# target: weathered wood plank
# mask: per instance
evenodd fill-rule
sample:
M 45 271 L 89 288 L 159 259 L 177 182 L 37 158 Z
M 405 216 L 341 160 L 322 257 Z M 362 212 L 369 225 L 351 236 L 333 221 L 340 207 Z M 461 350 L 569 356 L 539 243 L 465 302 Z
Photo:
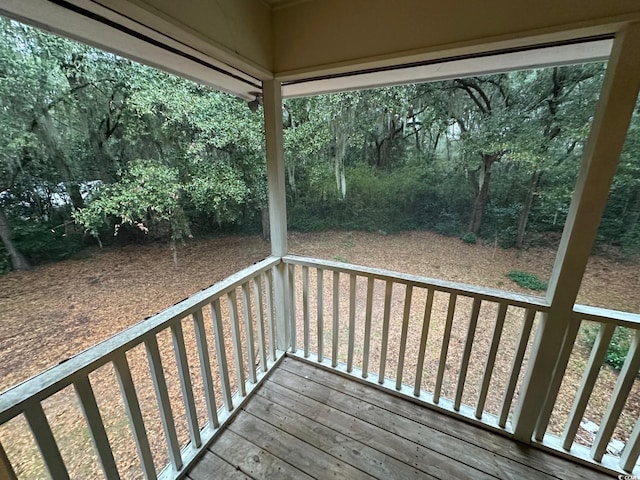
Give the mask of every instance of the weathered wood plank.
M 263 396 L 257 395 L 247 404 L 246 411 L 279 429 L 373 476 L 386 479 L 414 479 L 425 478 L 425 473 L 416 469 L 361 442 L 325 426 L 324 421 L 326 417 L 320 417 L 319 422 L 299 414 Z
M 251 480 L 251 478 L 244 474 L 241 470 L 237 469 L 229 463 L 212 452 L 208 451 L 204 455 L 189 473 L 187 477 L 191 480 L 214 480 L 218 479 L 233 480 Z
M 480 428 L 473 427 L 463 422 L 392 395 L 375 392 L 368 386 L 341 376 L 332 374 L 294 359 L 286 358 L 273 375 L 284 369 L 309 378 L 325 387 L 337 390 L 358 398 L 366 398 L 367 403 L 384 409 L 397 415 L 410 419 L 485 450 L 491 459 L 495 455 L 508 457 L 519 463 L 547 473 L 563 480 L 578 480 L 607 479 L 611 477 L 594 470 L 562 459 Z M 270 381 L 278 378 L 270 376 Z M 465 452 L 464 459 L 469 455 Z
M 234 466 L 241 472 L 255 479 L 260 478 L 270 478 L 288 480 L 307 480 L 311 478 L 302 471 L 273 455 L 250 441 L 246 438 L 228 429 L 209 447 L 210 451 Z M 214 478 L 226 478 L 224 475 L 219 475 Z M 248 415 L 240 412 L 239 416 Z
M 269 380 L 286 388 L 296 384 L 298 392 L 359 419 L 377 426 L 391 433 L 402 436 L 415 443 L 447 457 L 447 461 L 452 462 L 458 461 L 476 470 L 475 475 L 479 476 L 484 475 L 505 479 L 519 480 L 523 478 L 531 479 L 550 480 L 551 476 L 501 456 L 492 455 L 484 449 L 472 444 L 454 438 L 447 434 L 389 411 L 360 399 L 311 381 L 302 382 L 300 377 L 288 371 L 278 369 Z M 367 397 L 378 396 L 378 392 L 370 391 Z
M 369 479 L 373 477 L 297 438 L 274 427 L 268 423 L 243 411 L 233 421 L 228 427 L 231 431 L 247 439 L 251 439 L 252 443 L 290 464 L 314 478 L 346 478 L 355 480 L 360 479 Z
M 258 395 L 280 404 L 295 412 L 310 418 L 322 424 L 355 440 L 362 442 L 386 455 L 420 471 L 421 478 L 493 478 L 447 457 L 390 432 L 305 396 L 287 389 L 274 382 L 266 382 L 264 386 L 258 391 Z

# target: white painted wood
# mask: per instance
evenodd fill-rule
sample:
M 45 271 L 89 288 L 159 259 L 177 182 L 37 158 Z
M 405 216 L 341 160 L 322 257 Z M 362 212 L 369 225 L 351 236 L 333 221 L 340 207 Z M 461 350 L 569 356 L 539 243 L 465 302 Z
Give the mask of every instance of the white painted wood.
M 632 432 L 622 453 L 620 461 L 620 467 L 627 472 L 632 472 L 640 454 L 640 419 L 638 419 Z
M 499 346 L 508 307 L 507 303 L 501 303 L 499 306 L 491 344 L 486 362 L 481 389 L 477 399 L 475 417 L 481 420 L 488 392 L 495 363 L 497 352 Z
M 289 305 L 289 314 L 290 350 L 291 354 L 297 350 L 297 323 L 296 298 L 295 265 L 287 265 L 288 271 L 288 275 L 289 295 L 288 299 Z
M 210 358 L 206 336 L 206 332 L 202 310 L 194 312 L 192 317 L 193 321 L 199 362 L 201 375 L 203 380 L 203 385 L 209 423 L 215 428 L 219 428 L 219 422 L 215 397 L 214 387 L 212 375 Z
M 234 291 L 227 293 L 227 300 L 231 333 L 233 350 L 236 370 L 238 388 L 241 396 L 246 396 L 245 375 L 242 357 L 242 345 L 241 341 L 239 323 L 237 301 L 235 289 Z
M 597 433 L 591 449 L 592 458 L 596 461 L 601 461 L 619 418 L 633 384 L 640 368 L 640 331 L 636 331 L 623 366 L 620 372 L 609 403 L 602 419 L 600 427 Z
M 255 341 L 254 337 L 252 311 L 251 307 L 249 281 L 241 286 L 241 293 L 243 313 L 245 332 L 245 347 L 247 358 L 247 366 L 250 383 L 256 383 L 257 379 L 256 374 Z
M 155 335 L 150 337 L 145 341 L 145 345 L 151 374 L 151 379 L 154 386 L 157 401 L 162 425 L 165 435 L 170 461 L 176 471 L 181 471 L 183 464 L 180 449 L 180 445 L 178 441 L 174 418 L 168 392 L 167 386 L 156 336 Z
M 267 354 L 265 336 L 265 330 L 263 310 L 263 303 L 262 290 L 261 277 L 258 276 L 253 279 L 253 286 L 256 310 L 256 322 L 258 341 L 261 370 L 266 373 L 268 368 L 267 361 Z
M 49 474 L 54 479 L 66 480 L 70 478 L 65 464 L 54 436 L 42 407 L 41 403 L 35 403 L 25 408 L 24 415 L 33 434 L 34 439 L 41 453 L 44 463 Z
M 19 480 L 4 449 L 0 442 L 0 478 L 4 480 Z M 111 480 L 111 478 L 107 477 L 107 480 Z M 111 477 L 114 478 L 119 478 L 117 477 Z
M 185 347 L 183 331 L 181 322 L 176 322 L 171 328 L 172 339 L 178 371 L 178 377 L 180 382 L 190 436 L 191 441 L 197 449 L 201 446 L 200 428 L 198 423 L 197 412 L 195 404 L 192 384 L 189 365 Z
M 516 349 L 511 366 L 509 379 L 502 402 L 501 412 L 499 417 L 498 424 L 500 428 L 505 428 L 515 391 L 522 364 L 537 311 L 532 308 L 526 310 L 526 311 Z
M 547 311 L 549 304 L 544 298 L 493 289 L 480 286 L 423 277 L 376 268 L 354 265 L 350 265 L 339 262 L 290 254 L 283 258 L 283 262 L 299 265 L 305 265 L 311 268 L 321 268 L 342 273 L 354 274 L 383 281 L 391 281 L 397 284 L 410 284 L 415 288 L 422 288 L 463 295 L 499 303 L 506 302 L 510 305 L 525 307 L 536 306 L 541 311 Z
M 273 257 L 282 257 L 287 254 L 287 227 L 286 204 L 285 164 L 284 155 L 282 98 L 281 83 L 277 80 L 268 80 L 263 82 L 263 103 L 266 149 L 269 210 L 271 248 Z
M 385 288 L 385 296 L 383 316 L 381 347 L 380 360 L 380 365 L 378 377 L 379 377 L 379 382 L 383 382 L 384 380 L 388 348 L 391 302 L 393 283 L 392 281 L 387 281 Z
M 558 391 L 550 386 L 549 372 L 564 372 L 566 365 L 558 358 L 582 279 L 596 236 L 602 214 L 606 206 L 611 183 L 616 170 L 640 87 L 640 64 L 637 60 L 637 53 L 640 49 L 640 24 L 629 24 L 616 35 L 589 137 L 584 148 L 583 160 L 548 288 L 547 299 L 551 306 L 547 315 L 543 316 L 513 417 L 516 439 L 529 443 L 534 432 L 538 437 L 541 431 L 539 419 L 540 405 L 547 405 L 555 403 Z
M 620 311 L 597 307 L 582 305 L 575 305 L 573 308 L 573 318 L 580 320 L 595 321 L 593 322 L 612 324 L 618 326 L 622 326 L 633 329 L 640 329 L 640 314 Z
M 400 350 L 399 348 L 398 364 L 396 376 L 396 389 L 400 390 L 402 385 L 405 356 L 408 331 L 408 327 L 410 316 L 413 286 L 407 284 L 405 292 L 403 319 L 401 331 Z
M 148 480 L 155 480 L 157 476 L 149 443 L 139 403 L 126 356 L 124 352 L 115 355 L 112 361 L 115 368 L 116 375 L 120 388 L 126 412 L 129 420 L 129 424 L 136 446 L 138 456 L 144 476 Z
M 211 304 L 212 325 L 213 327 L 216 352 L 222 395 L 226 411 L 231 413 L 233 406 L 228 365 L 226 356 L 224 332 L 222 322 L 221 308 L 219 299 L 215 299 Z
M 273 299 L 274 291 L 272 277 L 273 279 L 273 270 L 269 270 L 264 273 L 265 297 L 266 301 L 267 321 L 269 344 L 269 348 L 272 361 L 276 361 L 276 347 L 275 328 L 274 305 Z
M 115 461 L 111 447 L 105 428 L 104 423 L 92 388 L 88 377 L 74 382 L 74 388 L 78 398 L 89 432 L 94 448 L 104 475 L 107 480 L 119 480 L 120 476 Z M 2 471 L 0 466 L 0 478 L 4 478 L 1 473 Z M 2 456 L 2 451 L 0 446 L 0 459 Z
M 447 315 L 443 335 L 441 350 L 433 397 L 433 403 L 438 404 L 440 399 L 447 356 L 450 338 L 454 316 L 457 297 L 457 294 L 451 293 L 449 299 Z
M 355 334 L 356 299 L 356 282 L 357 278 L 356 275 L 350 275 L 349 306 L 349 315 L 348 338 L 347 372 L 351 372 L 353 365 Z
M 310 331 L 309 308 L 309 267 L 303 265 L 302 269 L 303 281 L 303 328 L 303 336 L 304 354 L 305 358 L 309 358 Z
M 434 291 L 433 289 L 429 289 L 427 295 L 425 306 L 419 349 L 417 362 L 414 392 L 414 396 L 418 397 L 420 394 L 422 380 L 424 365 L 424 361 L 431 317 L 433 307 Z
M 282 351 L 287 351 L 289 345 L 290 315 L 289 302 L 288 283 L 287 266 L 282 263 L 275 266 L 272 271 L 273 299 L 274 311 L 274 321 L 276 344 L 276 349 Z
M 458 380 L 454 402 L 454 410 L 458 411 L 460 409 L 461 401 L 466 380 L 471 352 L 474 340 L 477 323 L 481 305 L 481 300 L 477 298 L 474 298 L 465 345 L 461 362 L 461 367 Z
M 222 281 L 157 314 L 62 362 L 58 365 L 16 386 L 0 395 L 0 424 L 3 424 L 21 413 L 24 403 L 43 400 L 111 361 L 114 356 L 129 350 L 142 342 L 142 338 L 155 334 L 165 329 L 174 321 L 188 316 L 207 305 L 214 299 L 244 283 L 246 279 L 268 270 L 281 260 L 277 258 L 270 257 L 234 274 Z
M 582 419 L 605 357 L 607 350 L 615 329 L 614 325 L 600 325 L 600 329 L 584 371 L 580 385 L 577 392 L 562 435 L 562 448 L 568 451 L 570 450 Z
M 316 296 L 317 315 L 317 350 L 318 348 L 317 359 L 320 363 L 324 357 L 324 327 L 323 323 L 324 313 L 324 308 L 323 301 L 324 297 L 323 274 L 323 269 L 316 269 L 317 297 Z
M 367 283 L 367 295 L 366 299 L 365 322 L 364 332 L 363 349 L 362 378 L 367 378 L 368 374 L 368 369 L 370 349 L 371 333 L 372 311 L 374 284 L 374 278 L 369 276 Z
M 332 297 L 333 303 L 332 328 L 332 365 L 334 368 L 337 364 L 339 343 L 339 330 L 340 326 L 339 321 L 339 302 L 340 288 L 339 277 L 340 273 L 334 270 L 333 275 L 333 293 Z
M 558 361 L 555 369 L 550 376 L 549 391 L 544 405 L 539 409 L 537 422 L 532 436 L 538 441 L 542 441 L 546 432 L 557 398 L 564 376 L 565 371 L 579 331 L 580 322 L 572 319 L 567 327 L 560 351 L 558 355 Z

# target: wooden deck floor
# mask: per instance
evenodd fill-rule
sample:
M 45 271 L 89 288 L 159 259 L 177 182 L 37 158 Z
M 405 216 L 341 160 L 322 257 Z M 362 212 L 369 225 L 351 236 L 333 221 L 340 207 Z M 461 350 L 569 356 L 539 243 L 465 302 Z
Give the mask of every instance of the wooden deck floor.
M 190 480 L 220 479 L 308 479 L 312 478 L 355 479 L 495 479 L 596 480 L 610 477 L 449 417 L 359 383 L 317 368 L 295 359 L 287 358 L 277 368 L 188 474 Z

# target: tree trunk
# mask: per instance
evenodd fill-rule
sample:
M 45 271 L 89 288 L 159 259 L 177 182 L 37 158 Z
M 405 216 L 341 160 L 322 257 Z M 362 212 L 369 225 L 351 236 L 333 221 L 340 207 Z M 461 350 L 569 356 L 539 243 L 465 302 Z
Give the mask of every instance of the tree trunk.
M 268 241 L 270 240 L 270 227 L 269 208 L 264 206 L 261 210 L 262 230 L 262 236 L 263 240 Z
M 27 270 L 31 268 L 30 264 L 22 254 L 17 249 L 11 237 L 11 228 L 5 213 L 1 207 L 0 209 L 0 238 L 2 241 L 10 256 L 13 270 Z
M 80 191 L 80 187 L 77 183 L 73 182 L 65 182 L 65 187 L 69 196 L 74 210 L 79 210 L 84 208 L 84 200 Z
M 484 213 L 489 196 L 489 187 L 491 175 L 491 169 L 494 162 L 498 160 L 499 156 L 498 154 L 482 154 L 482 158 L 483 164 L 479 175 L 477 188 L 472 211 L 469 231 L 474 234 L 478 235 L 482 226 L 482 222 Z
M 536 171 L 532 174 L 524 203 L 521 211 L 516 239 L 516 248 L 523 248 L 524 244 L 524 240 L 528 223 L 528 221 L 535 193 L 539 184 L 542 173 L 541 171 Z

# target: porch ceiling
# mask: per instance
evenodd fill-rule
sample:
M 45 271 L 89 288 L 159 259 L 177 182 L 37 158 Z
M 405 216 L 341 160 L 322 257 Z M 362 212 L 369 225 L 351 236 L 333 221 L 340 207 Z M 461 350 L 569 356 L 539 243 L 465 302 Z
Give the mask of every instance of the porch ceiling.
M 530 2 L 509 0 L 444 2 L 364 0 L 234 0 L 177 2 L 169 0 L 0 0 L 0 13 L 52 30 L 247 98 L 260 88 L 261 81 L 275 77 L 286 83 L 364 70 L 387 69 L 399 65 L 429 63 L 442 58 L 461 57 L 595 36 L 613 34 L 627 23 L 640 21 L 640 4 L 635 0 L 618 0 L 614 2 L 585 2 L 581 0 L 542 0 L 532 9 Z M 308 83 L 305 95 L 321 91 L 320 84 L 315 92 Z M 372 83 L 389 84 L 388 78 Z

